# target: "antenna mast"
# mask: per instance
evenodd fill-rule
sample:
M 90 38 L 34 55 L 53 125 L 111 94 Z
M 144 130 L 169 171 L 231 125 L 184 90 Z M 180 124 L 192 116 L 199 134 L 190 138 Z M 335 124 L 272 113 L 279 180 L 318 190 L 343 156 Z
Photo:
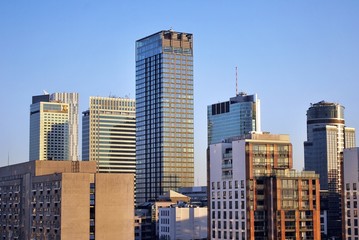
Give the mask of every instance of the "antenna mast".
M 236 73 L 236 96 L 238 96 L 238 77 L 237 70 L 237 66 L 235 67 Z

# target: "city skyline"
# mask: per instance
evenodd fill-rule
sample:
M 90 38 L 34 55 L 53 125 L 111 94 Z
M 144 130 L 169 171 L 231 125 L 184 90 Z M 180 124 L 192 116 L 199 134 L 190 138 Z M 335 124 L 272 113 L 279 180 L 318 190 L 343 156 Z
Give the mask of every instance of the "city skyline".
M 292 3 L 282 1 L 274 4 L 257 1 L 253 3 L 205 4 L 195 3 L 191 6 L 175 6 L 187 15 L 185 19 L 182 14 L 174 16 L 171 12 L 155 15 L 149 13 L 166 7 L 158 3 L 144 3 L 138 17 L 132 17 L 130 12 L 139 10 L 138 3 L 118 3 L 112 2 L 100 4 L 87 2 L 39 3 L 20 3 L 0 2 L 0 53 L 0 80 L 3 84 L 0 96 L 3 103 L 11 99 L 2 109 L 6 114 L 0 121 L 2 128 L 0 156 L 0 166 L 28 161 L 28 115 L 31 96 L 40 94 L 43 89 L 53 92 L 77 92 L 81 95 L 79 111 L 86 110 L 89 96 L 127 95 L 135 99 L 135 40 L 152 33 L 172 28 L 177 31 L 194 33 L 194 92 L 195 184 L 205 184 L 205 174 L 201 169 L 205 166 L 206 142 L 206 114 L 207 106 L 216 102 L 224 101 L 235 94 L 235 67 L 238 66 L 239 90 L 258 94 L 261 99 L 262 130 L 274 133 L 287 133 L 291 136 L 294 152 L 294 167 L 300 170 L 304 165 L 303 143 L 306 138 L 306 111 L 311 104 L 322 100 L 339 103 L 346 108 L 346 125 L 359 129 L 359 110 L 356 106 L 357 98 L 355 88 L 359 74 L 358 64 L 359 60 L 359 35 L 357 31 L 359 3 L 354 1 L 315 3 L 307 1 Z

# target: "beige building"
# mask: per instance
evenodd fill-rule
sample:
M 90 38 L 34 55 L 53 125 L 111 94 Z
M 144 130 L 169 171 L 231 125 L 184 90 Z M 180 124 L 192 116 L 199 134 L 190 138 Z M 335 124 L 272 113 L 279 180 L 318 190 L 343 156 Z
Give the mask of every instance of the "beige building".
M 96 173 L 96 162 L 62 161 L 32 161 L 0 168 L 0 225 L 0 238 L 5 239 L 125 239 L 134 239 L 134 222 L 133 205 L 134 199 L 133 174 L 118 174 Z

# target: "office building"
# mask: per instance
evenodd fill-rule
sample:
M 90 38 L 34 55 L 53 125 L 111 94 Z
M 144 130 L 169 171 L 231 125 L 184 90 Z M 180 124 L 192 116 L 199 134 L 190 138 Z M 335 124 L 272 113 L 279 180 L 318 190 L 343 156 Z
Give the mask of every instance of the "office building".
M 313 172 L 297 172 L 292 169 L 292 146 L 287 135 L 280 135 L 252 133 L 236 138 L 228 139 L 220 143 L 210 145 L 208 159 L 209 209 L 209 223 L 211 239 L 320 239 L 320 210 L 319 187 L 319 176 Z
M 68 160 L 70 160 L 74 161 L 79 160 L 78 147 L 79 149 L 78 138 L 78 121 L 79 115 L 78 111 L 79 103 L 79 94 L 77 93 L 54 93 L 50 95 L 50 100 L 68 104 L 69 122 L 68 128 L 69 132 L 68 137 Z
M 328 238 L 332 237 L 341 238 L 342 227 L 341 218 L 342 204 L 341 206 L 342 176 L 342 156 L 344 148 L 348 148 L 355 147 L 355 129 L 346 127 L 344 115 L 344 107 L 339 104 L 322 101 L 311 105 L 307 112 L 307 140 L 304 144 L 305 162 L 305 170 L 314 171 L 320 175 L 320 182 L 321 190 L 327 190 L 328 194 L 327 199 L 328 203 L 327 222 Z
M 83 112 L 82 139 L 82 156 L 84 161 L 93 161 L 97 162 L 98 171 L 110 173 L 131 173 L 135 174 L 136 168 L 136 136 L 135 101 L 134 99 L 111 97 L 90 97 L 89 110 Z
M 50 95 L 40 95 L 38 96 L 33 96 L 30 108 L 30 127 L 29 150 L 29 161 L 38 160 L 68 160 L 69 154 L 69 104 L 66 103 L 50 101 Z
M 193 186 L 194 180 L 193 113 L 193 34 L 169 31 L 161 31 L 136 41 L 136 150 L 136 188 L 137 192 L 136 201 L 140 203 L 156 198 L 171 189 L 176 190 L 180 187 L 186 187 Z
M 248 95 L 242 92 L 228 101 L 214 104 L 208 106 L 207 109 L 208 144 L 209 145 L 220 142 L 228 138 L 243 135 L 252 132 L 261 132 L 260 109 L 260 100 L 256 94 L 252 95 Z
M 196 207 L 189 204 L 183 203 L 178 203 L 180 204 L 175 204 L 168 207 L 164 207 L 159 209 L 159 239 L 168 240 L 207 240 L 207 207 Z
M 342 214 L 343 218 L 343 239 L 353 239 L 359 239 L 359 214 L 358 203 L 359 173 L 359 149 L 357 146 L 356 148 L 344 149 L 343 170 L 343 210 Z
M 129 174 L 118 174 L 96 173 L 96 162 L 68 161 L 31 161 L 23 163 L 0 168 L 0 210 L 1 214 L 0 223 L 0 235 L 2 239 L 52 239 L 56 240 L 69 239 L 122 239 L 126 240 L 135 238 L 133 226 L 134 220 L 133 212 L 134 202 L 133 176 Z

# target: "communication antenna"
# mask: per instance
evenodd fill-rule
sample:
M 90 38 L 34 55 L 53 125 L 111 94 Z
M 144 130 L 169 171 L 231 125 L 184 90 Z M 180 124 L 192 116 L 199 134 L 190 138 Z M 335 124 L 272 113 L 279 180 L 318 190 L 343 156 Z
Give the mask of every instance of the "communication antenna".
M 238 79 L 237 66 L 235 67 L 236 75 L 236 96 L 238 96 Z
M 8 154 L 8 167 L 10 164 L 9 165 L 10 162 L 9 151 Z

